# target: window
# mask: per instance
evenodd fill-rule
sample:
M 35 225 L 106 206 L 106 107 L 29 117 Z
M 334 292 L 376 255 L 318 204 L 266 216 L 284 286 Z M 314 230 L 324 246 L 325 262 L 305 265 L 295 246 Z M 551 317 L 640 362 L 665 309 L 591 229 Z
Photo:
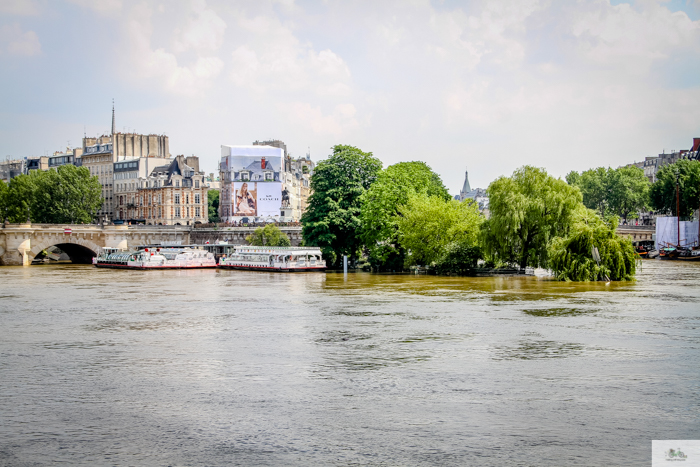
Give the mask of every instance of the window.
M 186 217 L 190 217 L 190 209 L 188 206 L 186 209 Z
M 200 207 L 196 207 L 195 209 L 195 213 L 196 217 L 200 217 Z
M 199 180 L 195 180 L 195 188 L 199 188 Z
M 241 175 L 241 179 L 245 181 L 249 181 L 249 173 L 247 172 L 242 172 Z
M 180 204 L 180 194 L 175 194 L 175 204 Z M 178 216 L 179 218 L 179 215 Z
M 189 204 L 189 194 L 186 194 L 185 203 L 185 204 Z
M 271 181 L 273 176 L 274 175 L 270 172 L 266 172 L 265 175 L 265 180 Z
M 175 210 L 175 217 L 181 217 L 180 214 L 180 207 L 176 207 Z
M 195 199 L 195 204 L 200 204 L 200 194 L 196 194 L 194 195 Z
M 179 180 L 176 180 L 175 183 L 175 187 L 179 187 L 180 185 L 180 184 Z

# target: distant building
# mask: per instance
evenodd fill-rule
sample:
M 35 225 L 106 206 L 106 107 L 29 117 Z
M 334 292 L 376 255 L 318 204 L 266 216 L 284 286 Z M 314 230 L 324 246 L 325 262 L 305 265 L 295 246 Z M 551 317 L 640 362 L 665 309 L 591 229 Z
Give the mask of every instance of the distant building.
M 651 183 L 653 183 L 657 180 L 656 175 L 659 169 L 666 165 L 672 164 L 682 159 L 699 160 L 700 158 L 700 138 L 693 138 L 693 144 L 690 150 L 671 151 L 669 154 L 665 152 L 656 156 L 647 156 L 644 161 L 625 165 L 628 166 L 639 167 L 643 169 L 645 174 Z
M 7 159 L 7 160 L 0 162 L 0 179 L 7 183 L 13 178 L 26 173 L 26 159 Z
M 116 202 L 114 187 L 114 164 L 121 161 L 140 160 L 144 158 L 170 159 L 168 136 L 163 135 L 126 133 L 116 133 L 115 128 L 114 106 L 112 112 L 112 131 L 110 135 L 103 135 L 99 137 L 83 137 L 83 145 L 82 164 L 89 169 L 91 174 L 99 178 L 102 189 L 103 206 L 97 214 L 99 218 L 109 221 L 117 219 Z
M 33 170 L 48 170 L 49 166 L 49 156 L 40 156 L 42 157 L 27 158 L 26 163 L 26 172 L 28 173 Z
M 136 199 L 141 179 L 145 180 L 157 166 L 169 165 L 172 159 L 153 157 L 141 157 L 141 158 L 116 162 L 113 165 L 113 182 L 115 202 L 114 216 L 115 220 L 120 220 L 138 222 L 144 221 L 136 205 Z
M 207 193 L 208 189 L 204 181 L 204 173 L 199 170 L 199 157 L 186 157 L 181 155 L 175 157 L 169 164 L 160 166 L 154 167 L 148 177 L 138 179 L 138 187 L 135 199 L 135 207 L 140 217 L 146 224 L 157 225 L 192 225 L 196 223 L 208 223 L 208 204 Z
M 210 173 L 205 179 L 205 183 L 207 186 L 209 190 L 220 190 L 220 182 L 219 177 L 215 178 L 213 173 Z
M 250 223 L 257 218 L 273 218 L 278 221 L 298 221 L 306 208 L 310 191 L 310 178 L 315 167 L 308 154 L 305 158 L 293 159 L 287 151 L 286 145 L 280 140 L 256 141 L 250 146 L 222 146 L 222 153 L 220 165 L 220 193 L 219 216 L 225 222 L 238 222 L 247 218 Z
M 66 148 L 65 152 L 58 151 L 54 152 L 53 155 L 48 157 L 48 168 L 56 168 L 63 165 L 69 165 L 82 166 L 82 161 L 81 157 L 83 152 L 83 148 Z
M 465 170 L 465 179 L 462 190 L 461 190 L 459 195 L 455 196 L 455 199 L 460 201 L 471 200 L 477 203 L 480 211 L 488 213 L 489 204 L 489 198 L 485 189 L 479 188 L 471 189 L 468 177 L 468 170 Z

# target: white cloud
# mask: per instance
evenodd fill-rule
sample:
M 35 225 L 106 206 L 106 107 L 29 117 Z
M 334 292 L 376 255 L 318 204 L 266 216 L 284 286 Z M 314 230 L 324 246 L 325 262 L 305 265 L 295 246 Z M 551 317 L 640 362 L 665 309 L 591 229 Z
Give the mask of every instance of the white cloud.
M 35 56 L 41 54 L 41 44 L 37 35 L 34 31 L 23 31 L 19 24 L 13 24 L 0 27 L 0 50 L 12 55 L 27 56 Z
M 33 0 L 3 0 L 0 4 L 0 14 L 23 16 L 29 16 L 39 14 L 39 9 L 37 3 Z
M 102 14 L 109 14 L 117 12 L 122 9 L 122 0 L 66 0 L 69 2 L 82 7 L 91 9 L 96 12 Z
M 192 0 L 192 10 L 197 15 L 196 19 L 190 19 L 185 29 L 180 36 L 175 40 L 174 51 L 180 52 L 192 49 L 199 51 L 215 51 L 219 49 L 223 43 L 224 33 L 227 26 L 225 22 L 219 17 L 215 11 L 207 8 L 205 0 Z
M 221 71 L 224 65 L 223 61 L 215 55 L 198 56 L 195 62 L 189 66 L 179 65 L 177 54 L 162 48 L 152 49 L 151 40 L 153 35 L 152 10 L 146 5 L 135 5 L 129 12 L 125 25 L 125 32 L 130 42 L 127 56 L 123 57 L 124 61 L 129 63 L 126 73 L 126 78 L 138 80 L 149 79 L 162 84 L 167 92 L 184 95 L 197 95 L 211 86 L 213 80 Z M 192 47 L 199 49 L 210 49 L 211 43 L 207 43 L 210 38 L 185 33 L 187 47 L 181 46 L 180 51 Z M 199 2 L 195 1 L 192 6 L 194 11 L 211 19 L 208 15 L 203 1 Z M 188 31 L 196 31 L 196 27 Z
M 246 33 L 245 43 L 237 47 L 232 53 L 230 77 L 234 84 L 258 92 L 301 91 L 314 95 L 333 96 L 347 96 L 351 88 L 351 73 L 344 60 L 330 49 L 325 49 L 318 52 L 308 43 L 302 43 L 291 30 L 276 19 L 263 16 L 252 17 L 241 17 L 238 24 Z

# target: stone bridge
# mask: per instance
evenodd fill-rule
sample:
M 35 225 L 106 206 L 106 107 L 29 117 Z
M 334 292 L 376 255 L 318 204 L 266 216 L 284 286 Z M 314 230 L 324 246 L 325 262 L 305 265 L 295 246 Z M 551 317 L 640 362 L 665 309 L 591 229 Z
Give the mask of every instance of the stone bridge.
M 81 225 L 47 224 L 4 224 L 0 230 L 0 265 L 29 265 L 40 252 L 52 246 L 57 246 L 67 254 L 74 263 L 90 264 L 92 257 L 96 256 L 103 247 L 126 249 L 148 244 L 200 244 L 224 241 L 235 244 L 245 244 L 245 237 L 255 231 L 254 227 L 240 227 L 196 229 L 190 226 L 96 225 L 86 224 Z M 298 246 L 301 241 L 301 227 L 281 227 L 290 238 L 293 245 Z

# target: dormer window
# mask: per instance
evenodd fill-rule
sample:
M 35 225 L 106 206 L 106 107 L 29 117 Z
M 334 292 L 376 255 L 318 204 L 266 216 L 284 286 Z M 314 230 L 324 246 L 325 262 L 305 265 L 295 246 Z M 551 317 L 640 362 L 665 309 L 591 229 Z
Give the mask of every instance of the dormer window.
M 241 174 L 241 180 L 245 181 L 249 181 L 250 179 L 250 172 L 246 171 L 242 171 Z

